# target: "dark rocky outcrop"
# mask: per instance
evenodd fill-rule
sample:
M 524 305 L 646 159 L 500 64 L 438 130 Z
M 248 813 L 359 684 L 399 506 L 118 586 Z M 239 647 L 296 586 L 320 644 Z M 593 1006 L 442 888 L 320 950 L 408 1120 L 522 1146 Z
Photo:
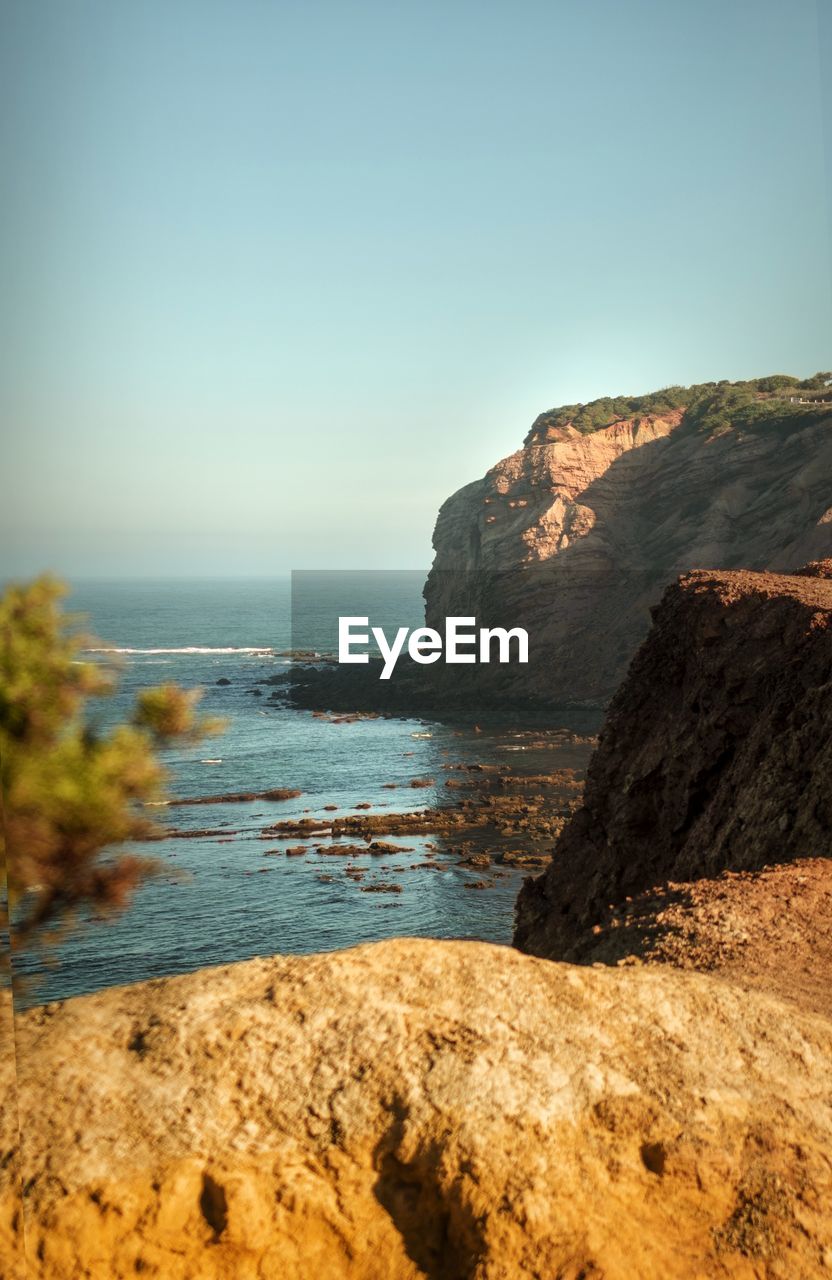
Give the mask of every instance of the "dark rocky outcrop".
M 595 704 L 580 704 L 566 697 L 554 699 L 534 694 L 525 677 L 527 668 L 513 666 L 488 668 L 488 678 L 482 679 L 479 667 L 444 666 L 418 666 L 405 655 L 399 662 L 394 677 L 388 681 L 380 680 L 381 661 L 372 661 L 367 666 L 294 666 L 284 677 L 285 698 L 296 709 L 333 712 L 348 722 L 356 713 L 420 719 L 470 726 L 472 722 L 494 728 L 519 725 L 544 727 L 565 726 L 579 733 L 595 733 L 604 715 Z
M 609 908 L 666 881 L 692 882 L 730 870 L 751 870 L 804 857 L 830 857 L 832 850 L 832 563 L 827 559 L 790 576 L 745 571 L 688 573 L 666 591 L 652 627 L 612 705 L 588 772 L 584 802 L 564 830 L 546 874 L 525 884 L 518 903 L 515 944 L 532 954 L 578 960 L 589 956 Z

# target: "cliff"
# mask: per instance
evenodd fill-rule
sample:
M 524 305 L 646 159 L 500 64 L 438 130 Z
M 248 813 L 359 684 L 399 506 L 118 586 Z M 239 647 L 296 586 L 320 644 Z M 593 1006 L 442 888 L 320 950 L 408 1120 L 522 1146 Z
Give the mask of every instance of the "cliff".
M 31 1280 L 133 1280 L 308 1280 L 309 1276 L 371 1280 L 487 1280 L 559 1277 L 563 1280 L 687 1280 L 691 1276 L 770 1280 L 827 1275 L 832 1258 L 832 1024 L 704 976 L 663 969 L 575 969 L 484 944 L 398 940 L 331 955 L 264 959 L 104 992 L 29 1011 L 17 1019 L 17 1055 L 22 1133 L 23 1214 L 14 1170 L 17 1130 L 10 1065 L 1 1063 L 0 1274 L 9 1280 L 23 1236 Z
M 441 508 L 434 533 L 435 560 L 425 588 L 427 623 L 435 626 L 447 615 L 474 614 L 485 625 L 524 626 L 530 632 L 530 666 L 479 670 L 465 680 L 479 683 L 483 696 L 521 703 L 531 697 L 544 704 L 606 703 L 622 680 L 631 657 L 649 629 L 649 610 L 675 575 L 693 568 L 793 569 L 804 562 L 832 554 L 832 404 L 806 401 L 793 388 L 767 389 L 777 378 L 747 384 L 673 389 L 631 401 L 605 401 L 553 411 L 538 418 L 523 447 L 451 497 Z
M 525 885 L 518 903 L 515 941 L 523 950 L 555 958 L 584 958 L 592 954 L 610 913 L 665 882 L 694 883 L 726 871 L 749 871 L 806 857 L 830 859 L 832 846 L 832 561 L 825 561 L 792 576 L 749 572 L 691 572 L 668 589 L 654 615 L 653 627 L 612 704 L 588 772 L 583 804 L 563 831 L 545 875 Z

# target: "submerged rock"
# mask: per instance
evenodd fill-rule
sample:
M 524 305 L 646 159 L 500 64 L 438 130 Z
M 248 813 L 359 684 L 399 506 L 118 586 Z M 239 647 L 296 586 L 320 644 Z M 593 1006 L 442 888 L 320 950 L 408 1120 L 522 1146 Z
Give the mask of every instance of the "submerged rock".
M 239 792 L 184 798 L 172 798 L 167 802 L 170 807 L 190 805 L 212 805 L 217 804 L 247 802 L 260 800 L 281 801 L 299 797 L 304 793 L 300 790 L 289 788 L 278 788 L 262 791 Z

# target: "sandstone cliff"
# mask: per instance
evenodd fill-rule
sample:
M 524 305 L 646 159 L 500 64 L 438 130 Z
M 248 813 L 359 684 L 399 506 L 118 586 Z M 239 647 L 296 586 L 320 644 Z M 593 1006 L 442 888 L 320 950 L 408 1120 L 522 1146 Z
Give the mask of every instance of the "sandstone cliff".
M 545 875 L 525 885 L 518 903 L 516 943 L 526 950 L 558 959 L 589 956 L 610 909 L 666 881 L 693 882 L 726 870 L 751 870 L 804 857 L 830 858 L 832 847 L 832 560 L 792 576 L 747 572 L 691 572 L 667 590 L 654 616 L 654 625 L 611 706 L 600 740 L 589 766 L 583 804 L 565 828 Z
M 678 572 L 701 567 L 787 570 L 832 553 L 832 411 L 828 403 L 807 404 L 755 389 L 770 379 L 741 387 L 677 389 L 676 396 L 643 398 L 650 411 L 623 417 L 613 412 L 610 424 L 583 434 L 573 426 L 592 406 L 544 415 L 532 428 L 524 447 L 449 498 L 440 511 L 434 534 L 435 559 L 425 590 L 428 621 L 433 625 L 449 614 L 476 614 L 484 623 L 527 627 L 533 648 L 529 668 L 488 669 L 482 688 L 508 702 L 534 696 L 547 703 L 605 703 L 620 683 L 633 653 L 649 628 L 649 608 Z
M 704 976 L 664 970 L 575 969 L 483 944 L 400 940 L 327 956 L 260 960 L 109 991 L 30 1011 L 17 1020 L 17 1052 L 23 1137 L 23 1216 L 12 1175 L 17 1126 L 4 1115 L 0 1156 L 0 1273 L 8 1280 L 24 1226 L 28 1276 L 40 1280 L 135 1280 L 308 1280 L 309 1276 L 449 1280 L 689 1280 L 691 1276 L 779 1280 L 826 1276 L 832 1261 L 832 1024 Z M 0 1085 L 5 1103 L 11 1090 L 7 1071 Z

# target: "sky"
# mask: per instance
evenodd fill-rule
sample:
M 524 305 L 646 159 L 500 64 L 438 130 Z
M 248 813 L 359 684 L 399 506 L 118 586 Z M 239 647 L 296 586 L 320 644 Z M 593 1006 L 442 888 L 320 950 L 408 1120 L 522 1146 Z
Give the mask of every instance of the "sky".
M 423 568 L 431 562 L 430 534 L 441 501 L 518 447 L 536 414 L 555 405 L 691 382 L 832 368 L 832 72 L 831 0 L 433 0 L 355 3 L 345 0 L 3 0 L 0 108 L 4 233 L 0 255 L 0 411 L 4 425 L 0 574 L 23 576 L 48 568 L 65 576 L 260 575 L 300 568 Z

